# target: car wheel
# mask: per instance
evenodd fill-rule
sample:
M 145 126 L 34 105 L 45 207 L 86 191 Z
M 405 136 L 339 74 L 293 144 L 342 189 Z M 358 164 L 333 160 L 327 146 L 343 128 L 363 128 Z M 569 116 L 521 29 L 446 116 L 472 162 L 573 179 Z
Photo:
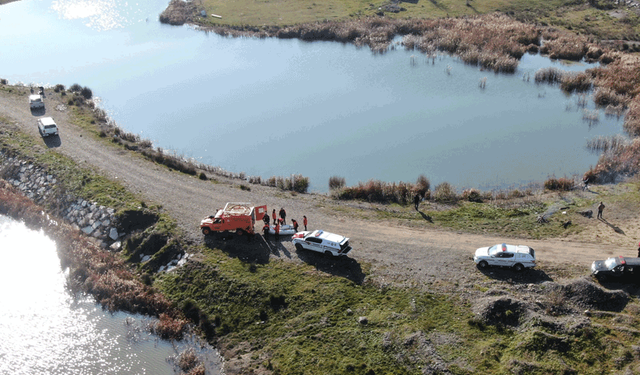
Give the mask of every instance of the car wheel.
M 607 276 L 605 275 L 599 275 L 595 277 L 597 278 L 599 282 L 603 282 L 607 281 Z
M 237 235 L 240 236 L 244 235 L 245 233 L 246 232 L 242 229 L 237 229 L 236 232 Z
M 204 235 L 208 235 L 212 233 L 211 232 L 210 228 L 206 227 L 204 227 L 202 228 L 202 232 Z
M 478 263 L 478 267 L 482 269 L 484 269 L 488 267 L 488 263 L 486 261 L 482 261 Z
M 304 249 L 302 245 L 298 243 L 296 243 L 295 246 L 296 250 L 301 251 Z
M 333 256 L 333 253 L 332 252 L 327 250 L 327 251 L 324 252 L 325 255 L 329 256 Z
M 523 270 L 524 268 L 524 266 L 523 265 L 518 263 L 519 264 L 515 264 L 514 267 L 513 267 L 516 272 L 519 272 Z

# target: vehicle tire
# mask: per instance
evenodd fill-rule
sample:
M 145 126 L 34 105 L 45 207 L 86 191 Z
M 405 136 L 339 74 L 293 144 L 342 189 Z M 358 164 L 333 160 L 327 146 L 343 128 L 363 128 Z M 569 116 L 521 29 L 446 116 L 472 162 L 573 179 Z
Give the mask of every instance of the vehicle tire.
M 522 264 L 518 263 L 513 266 L 513 269 L 517 272 L 521 272 L 524 268 L 524 266 Z
M 237 229 L 236 232 L 237 235 L 240 236 L 244 235 L 245 233 L 246 232 L 242 229 Z
M 202 230 L 201 230 L 204 235 L 208 235 L 211 234 L 211 229 L 207 227 L 203 227 Z
M 324 252 L 325 255 L 333 257 L 334 256 L 332 252 L 327 250 L 327 251 Z
M 300 251 L 304 250 L 304 248 L 301 244 L 297 243 L 295 245 L 296 250 Z
M 488 263 L 486 261 L 482 261 L 478 263 L 478 267 L 481 269 L 486 269 L 488 267 Z
M 606 282 L 607 280 L 607 276 L 605 275 L 600 275 L 596 276 L 596 279 L 600 282 Z

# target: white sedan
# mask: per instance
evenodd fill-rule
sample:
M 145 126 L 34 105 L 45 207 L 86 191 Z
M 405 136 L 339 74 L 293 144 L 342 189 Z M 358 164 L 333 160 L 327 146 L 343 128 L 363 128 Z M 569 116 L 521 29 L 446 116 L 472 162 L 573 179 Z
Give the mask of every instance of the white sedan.
M 525 268 L 532 268 L 536 266 L 535 251 L 531 247 L 522 245 L 508 245 L 503 243 L 488 247 L 483 247 L 476 250 L 474 257 L 474 261 L 479 268 L 483 269 L 492 266 L 512 268 L 517 271 L 521 271 Z

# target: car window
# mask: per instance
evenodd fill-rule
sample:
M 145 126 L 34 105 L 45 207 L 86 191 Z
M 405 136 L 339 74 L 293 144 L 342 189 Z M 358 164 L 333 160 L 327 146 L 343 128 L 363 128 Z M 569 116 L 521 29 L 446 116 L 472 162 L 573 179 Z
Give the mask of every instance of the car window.
M 605 262 L 606 269 L 613 270 L 616 265 L 618 264 L 617 261 L 618 258 L 608 258 Z
M 513 258 L 514 256 L 514 254 L 512 253 L 506 252 L 501 253 L 503 254 L 502 257 L 505 258 Z
M 308 237 L 304 240 L 308 241 L 306 242 L 321 243 L 322 241 L 323 240 L 315 237 Z

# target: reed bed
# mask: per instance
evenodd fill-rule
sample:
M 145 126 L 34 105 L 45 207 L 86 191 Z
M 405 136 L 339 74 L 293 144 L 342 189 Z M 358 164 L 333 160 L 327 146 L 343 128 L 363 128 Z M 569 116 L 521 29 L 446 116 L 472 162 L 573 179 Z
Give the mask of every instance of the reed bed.
M 65 224 L 63 220 L 45 215 L 43 209 L 18 192 L 4 180 L 0 180 L 0 213 L 24 221 L 27 227 L 41 229 L 49 236 L 55 239 L 62 266 L 70 269 L 69 277 L 71 289 L 92 294 L 101 305 L 111 311 L 120 310 L 160 317 L 159 324 L 163 337 L 180 339 L 186 328 L 187 322 L 165 297 L 140 281 L 131 273 L 123 260 L 115 255 L 103 249 L 90 238 L 82 235 L 80 231 Z
M 553 67 L 544 68 L 540 69 L 535 73 L 534 80 L 537 83 L 545 83 L 554 84 L 562 82 L 563 77 L 565 72 L 557 68 Z
M 545 181 L 544 185 L 545 189 L 549 190 L 558 191 L 556 190 L 565 191 L 569 191 L 574 189 L 575 185 L 575 180 L 565 177 L 561 178 L 550 177 Z
M 578 73 L 566 73 L 561 75 L 560 86 L 563 91 L 572 93 L 575 92 L 586 92 L 591 90 L 593 86 L 593 81 L 590 75 L 584 72 Z
M 614 152 L 621 150 L 631 144 L 631 140 L 629 138 L 619 135 L 615 135 L 613 136 L 601 136 L 595 137 L 587 141 L 587 149 L 593 152 L 601 153 Z

